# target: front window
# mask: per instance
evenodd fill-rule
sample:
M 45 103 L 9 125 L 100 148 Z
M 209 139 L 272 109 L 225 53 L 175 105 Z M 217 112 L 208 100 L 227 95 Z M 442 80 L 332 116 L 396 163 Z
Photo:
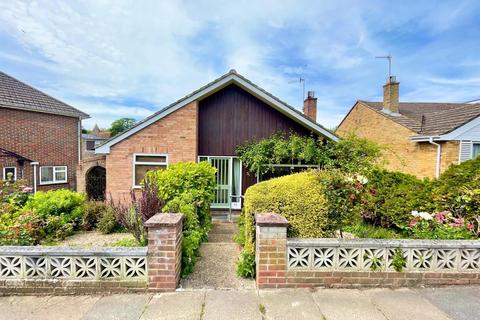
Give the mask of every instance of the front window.
M 480 155 L 480 143 L 473 143 L 472 154 L 472 158 L 474 159 L 478 156 Z
M 67 181 L 67 167 L 65 166 L 43 166 L 45 167 L 40 167 L 40 184 L 53 184 L 66 183 Z
M 3 168 L 3 180 L 14 181 L 16 181 L 17 177 L 17 172 L 16 167 L 7 167 Z
M 168 164 L 168 159 L 167 155 L 163 154 L 134 154 L 134 187 L 141 187 L 141 184 L 145 177 L 145 175 L 148 171 L 152 171 L 166 168 Z

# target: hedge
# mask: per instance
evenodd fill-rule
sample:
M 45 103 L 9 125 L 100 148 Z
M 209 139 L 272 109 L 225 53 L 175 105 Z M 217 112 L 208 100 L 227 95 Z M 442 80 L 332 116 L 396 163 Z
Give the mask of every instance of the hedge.
M 326 200 L 323 194 L 323 187 L 319 182 L 317 174 L 314 170 L 272 179 L 259 183 L 247 189 L 245 196 L 245 200 L 243 216 L 243 220 L 245 232 L 245 249 L 248 251 L 254 251 L 254 217 L 255 213 L 272 212 L 279 214 L 289 220 L 288 237 L 326 237 L 332 235 L 332 230 L 329 229 L 327 218 L 327 207 Z

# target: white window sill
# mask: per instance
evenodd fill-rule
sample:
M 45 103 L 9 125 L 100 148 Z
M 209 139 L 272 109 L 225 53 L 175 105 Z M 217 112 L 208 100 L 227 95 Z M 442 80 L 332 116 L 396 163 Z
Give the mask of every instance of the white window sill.
M 39 186 L 40 185 L 48 185 L 63 184 L 67 184 L 68 182 L 69 181 L 65 181 L 63 182 L 40 182 Z

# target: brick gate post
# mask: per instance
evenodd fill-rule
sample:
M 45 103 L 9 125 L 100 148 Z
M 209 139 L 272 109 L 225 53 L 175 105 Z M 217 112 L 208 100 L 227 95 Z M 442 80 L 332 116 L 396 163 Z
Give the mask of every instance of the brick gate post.
M 256 252 L 255 256 L 256 262 L 256 283 L 258 288 L 278 288 L 286 286 L 287 252 L 287 231 L 288 221 L 283 217 L 277 214 L 271 213 L 261 213 L 255 215 L 256 229 Z
M 175 213 L 158 213 L 147 221 L 144 226 L 148 228 L 148 254 L 147 259 L 148 281 L 148 289 L 152 291 L 175 291 L 180 279 L 182 248 L 182 239 L 183 215 Z

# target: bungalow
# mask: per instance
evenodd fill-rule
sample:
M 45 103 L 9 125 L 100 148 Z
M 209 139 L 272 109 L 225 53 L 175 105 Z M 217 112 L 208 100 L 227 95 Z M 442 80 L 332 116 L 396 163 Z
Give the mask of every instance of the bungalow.
M 90 117 L 81 111 L 50 96 L 0 71 L 0 179 L 25 180 L 27 184 L 35 190 L 46 190 L 58 188 L 65 188 L 76 189 L 76 168 L 81 158 L 80 146 L 81 120 Z
M 242 196 L 247 187 L 257 182 L 255 174 L 248 174 L 236 155 L 236 147 L 245 142 L 268 137 L 277 132 L 293 132 L 303 135 L 315 135 L 322 138 L 337 140 L 336 136 L 316 122 L 316 100 L 312 91 L 304 102 L 303 114 L 253 83 L 233 70 L 157 112 L 130 129 L 110 139 L 95 149 L 95 154 L 105 155 L 106 171 L 106 194 L 117 200 L 126 199 L 132 188 L 139 188 L 145 173 L 149 170 L 165 168 L 170 164 L 183 161 L 207 161 L 217 168 L 217 189 L 212 208 L 219 209 L 241 209 Z
M 390 77 L 384 87 L 384 97 L 383 102 L 373 102 L 358 100 L 341 122 L 336 132 L 342 137 L 352 133 L 371 140 L 384 147 L 384 156 L 389 169 L 396 170 L 422 177 L 437 177 L 451 165 L 474 158 L 480 154 L 480 103 L 442 103 L 420 102 L 399 102 L 399 84 L 394 77 Z

